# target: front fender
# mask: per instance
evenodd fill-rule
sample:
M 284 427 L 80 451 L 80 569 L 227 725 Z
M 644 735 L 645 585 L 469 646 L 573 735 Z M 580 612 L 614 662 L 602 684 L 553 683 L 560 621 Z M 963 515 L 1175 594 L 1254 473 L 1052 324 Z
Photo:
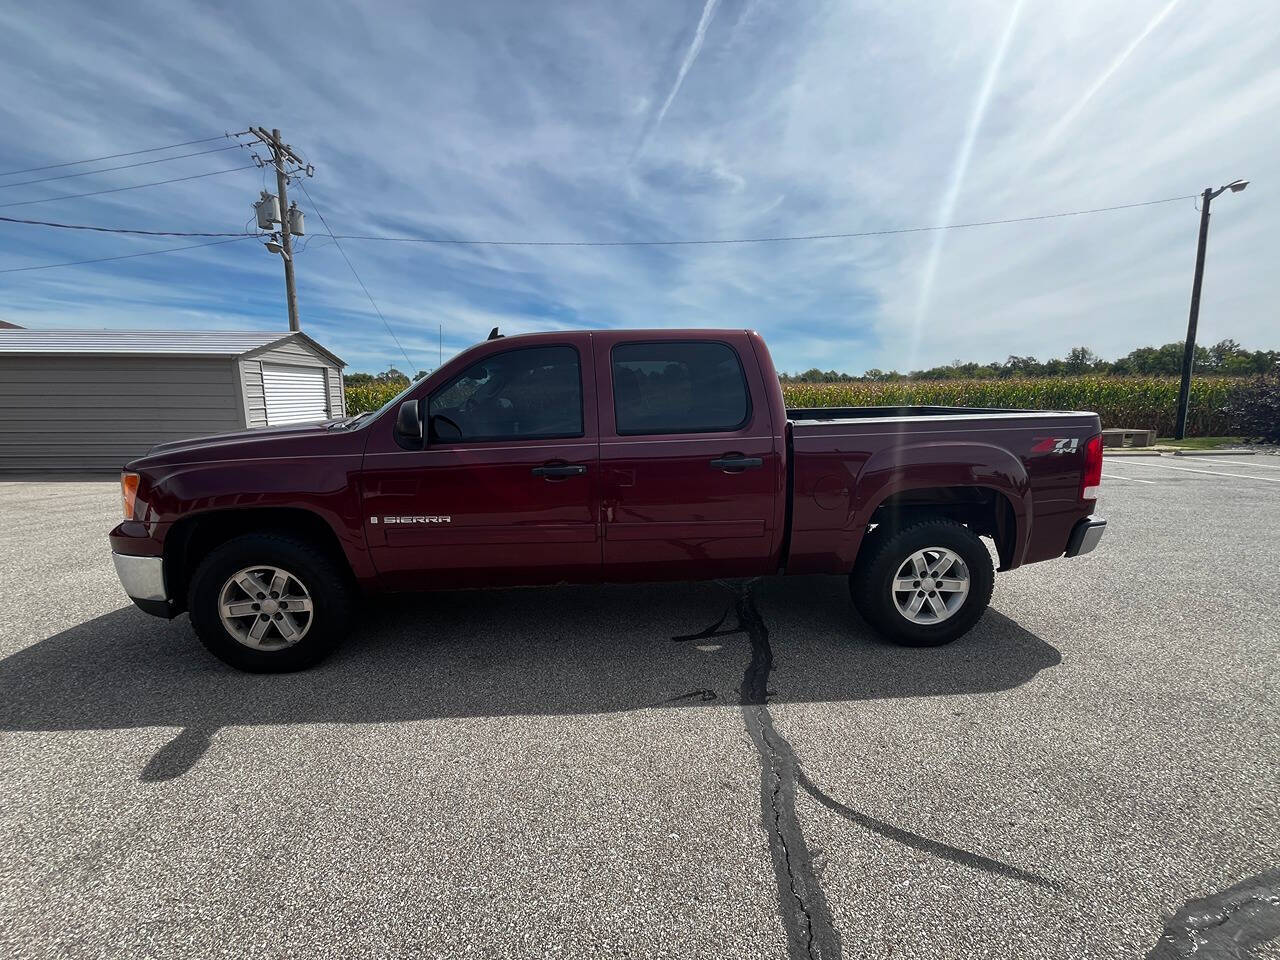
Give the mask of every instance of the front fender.
M 357 480 L 363 459 L 358 453 L 310 457 L 303 461 L 287 458 L 175 464 L 152 472 L 140 516 L 154 528 L 153 537 L 163 545 L 164 535 L 175 522 L 208 513 L 230 511 L 243 512 L 271 508 L 302 510 L 318 516 L 332 529 L 357 578 L 362 581 L 375 576 L 364 540 Z

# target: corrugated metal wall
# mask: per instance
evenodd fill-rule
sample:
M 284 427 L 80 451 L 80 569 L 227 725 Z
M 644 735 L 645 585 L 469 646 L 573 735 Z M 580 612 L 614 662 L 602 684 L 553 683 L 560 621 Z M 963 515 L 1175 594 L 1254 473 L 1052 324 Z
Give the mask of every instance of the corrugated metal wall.
M 245 408 L 246 426 L 253 427 L 267 426 L 265 396 L 260 361 L 255 360 L 240 360 L 239 364 Z
M 0 471 L 116 471 L 127 461 L 142 455 L 155 443 L 240 429 L 244 422 L 235 360 L 217 358 L 72 356 L 0 356 Z
M 345 416 L 345 395 L 341 369 L 335 366 L 327 366 L 326 373 L 328 386 L 330 415 L 335 418 Z

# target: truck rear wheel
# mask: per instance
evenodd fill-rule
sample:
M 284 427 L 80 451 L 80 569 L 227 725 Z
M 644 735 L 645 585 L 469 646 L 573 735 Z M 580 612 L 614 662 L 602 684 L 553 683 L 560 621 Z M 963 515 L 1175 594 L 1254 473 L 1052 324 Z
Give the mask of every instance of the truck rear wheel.
M 989 552 L 980 538 L 964 525 L 948 520 L 933 518 L 890 532 L 870 545 L 870 554 L 860 558 L 850 578 L 851 597 L 858 611 L 880 633 L 893 642 L 908 646 L 934 646 L 951 642 L 970 630 L 987 608 L 994 584 L 994 569 Z
M 191 580 L 188 604 L 191 622 L 204 647 L 225 663 L 248 672 L 283 672 L 307 668 L 328 656 L 348 629 L 351 603 L 350 590 L 341 568 L 321 550 L 304 540 L 281 534 L 253 534 L 234 538 L 212 551 L 200 564 Z

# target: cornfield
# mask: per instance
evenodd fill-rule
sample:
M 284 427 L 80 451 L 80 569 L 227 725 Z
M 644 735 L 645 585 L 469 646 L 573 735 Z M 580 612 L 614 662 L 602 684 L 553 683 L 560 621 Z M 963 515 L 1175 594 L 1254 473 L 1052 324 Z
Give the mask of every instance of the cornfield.
M 1098 412 L 1104 426 L 1156 430 L 1160 436 L 1172 436 L 1179 385 L 1177 378 L 1105 376 L 1101 377 L 1021 378 L 976 380 L 818 383 L 784 383 L 782 387 L 787 407 L 929 405 L 1078 410 Z M 1231 416 L 1225 410 L 1234 387 L 1244 382 L 1237 378 L 1199 378 L 1193 381 L 1187 434 L 1198 436 L 1232 435 L 1238 432 Z M 402 389 L 392 383 L 348 387 L 346 391 L 347 411 L 353 413 L 376 409 Z
M 808 383 L 782 384 L 787 407 L 911 405 L 934 405 L 1093 411 L 1099 414 L 1104 427 L 1156 430 L 1159 436 L 1172 436 L 1180 381 L 1176 378 L 1133 376 L 1014 378 L 989 380 Z M 1225 410 L 1234 387 L 1244 382 L 1238 378 L 1198 378 L 1193 380 L 1187 424 L 1188 435 L 1200 436 L 1234 435 L 1232 418 Z
M 346 410 L 349 415 L 367 411 L 376 410 L 398 393 L 404 389 L 405 383 L 393 384 L 371 384 L 345 387 Z

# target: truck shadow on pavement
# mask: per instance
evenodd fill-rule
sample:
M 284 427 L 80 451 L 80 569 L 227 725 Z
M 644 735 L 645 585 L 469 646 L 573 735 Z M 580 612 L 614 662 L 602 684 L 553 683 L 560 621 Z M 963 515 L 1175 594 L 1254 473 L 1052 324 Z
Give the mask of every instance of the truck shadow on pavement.
M 261 724 L 378 723 L 481 716 L 574 714 L 717 705 L 738 709 L 744 667 L 753 655 L 745 631 L 704 631 L 726 608 L 726 591 L 718 584 L 681 583 L 442 593 L 372 600 L 364 609 L 353 634 L 333 657 L 310 671 L 283 675 L 249 675 L 228 668 L 203 651 L 185 617 L 166 623 L 126 606 L 36 643 L 0 662 L 0 731 L 42 731 L 180 727 L 181 733 L 154 756 L 139 776 L 159 782 L 180 776 L 196 765 L 220 727 Z M 767 694 L 769 703 L 848 701 L 1002 691 L 1019 686 L 1061 661 L 1057 650 L 993 610 L 970 634 L 948 647 L 918 650 L 894 647 L 877 640 L 850 608 L 843 578 L 766 579 L 757 585 L 760 611 L 772 631 L 774 663 Z

